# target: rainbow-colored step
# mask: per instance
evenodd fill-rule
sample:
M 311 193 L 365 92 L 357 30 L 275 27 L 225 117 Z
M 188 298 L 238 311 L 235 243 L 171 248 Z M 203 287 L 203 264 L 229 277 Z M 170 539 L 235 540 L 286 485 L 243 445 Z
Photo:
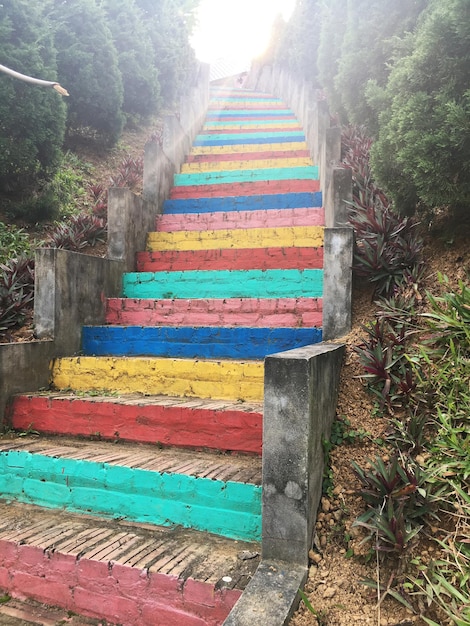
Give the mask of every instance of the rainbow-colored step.
M 122 297 L 107 300 L 106 325 L 83 328 L 82 354 L 58 359 L 50 366 L 53 391 L 16 397 L 11 406 L 11 423 L 15 429 L 41 432 L 40 437 L 14 438 L 0 447 L 2 493 L 15 503 L 13 514 L 0 523 L 0 586 L 15 591 L 20 580 L 35 599 L 122 624 L 197 626 L 222 624 L 258 564 L 261 533 L 261 469 L 264 356 L 321 341 L 323 278 L 323 209 L 317 169 L 310 159 L 303 132 L 291 110 L 276 98 L 254 92 L 215 90 L 212 96 L 207 118 L 155 224 L 155 231 L 148 234 L 147 249 L 136 256 L 136 271 L 123 275 Z M 33 526 L 18 522 L 20 507 L 27 507 Z M 31 573 L 22 563 L 34 563 Z

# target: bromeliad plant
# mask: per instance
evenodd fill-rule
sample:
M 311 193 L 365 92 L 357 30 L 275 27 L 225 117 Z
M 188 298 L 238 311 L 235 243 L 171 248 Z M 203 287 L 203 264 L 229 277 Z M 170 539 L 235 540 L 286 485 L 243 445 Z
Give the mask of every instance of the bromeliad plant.
M 13 259 L 4 264 L 0 264 L 0 334 L 11 328 L 18 327 L 22 325 L 28 312 L 32 309 L 34 294 L 34 261 L 30 258 L 22 257 L 18 259 Z
M 365 372 L 360 376 L 366 381 L 371 392 L 378 396 L 382 411 L 386 406 L 390 413 L 394 408 L 407 406 L 416 387 L 416 383 L 413 377 L 413 369 L 407 357 L 408 345 L 417 331 L 416 318 L 416 301 L 414 296 L 407 298 L 399 296 L 388 299 L 381 299 L 378 303 L 380 309 L 376 315 L 375 322 L 361 326 L 367 335 L 354 349 Z
M 135 158 L 128 156 L 119 166 L 117 174 L 110 179 L 111 186 L 116 187 L 126 187 L 134 191 L 142 182 L 143 178 L 143 157 Z
M 405 462 L 396 455 L 386 464 L 379 456 L 374 460 L 369 460 L 370 469 L 365 470 L 359 467 L 356 463 L 352 463 L 353 470 L 362 487 L 358 492 L 368 506 L 366 512 L 358 518 L 353 525 L 365 528 L 368 532 L 366 540 L 374 540 L 374 549 L 379 552 L 395 553 L 401 555 L 422 527 L 421 522 L 424 517 L 432 513 L 434 501 L 426 473 L 409 459 Z
M 71 217 L 68 222 L 60 223 L 56 224 L 49 232 L 45 245 L 49 247 L 65 249 L 73 251 L 78 251 L 89 245 L 93 246 L 100 242 L 104 242 L 106 238 L 106 220 L 86 213 L 82 213 L 78 215 Z
M 404 284 L 412 284 L 416 266 L 420 264 L 419 258 L 424 244 L 416 231 L 416 224 L 408 218 L 399 216 L 394 210 L 384 192 L 374 182 L 369 163 L 369 158 L 372 141 L 367 135 L 363 127 L 350 126 L 342 130 L 342 165 L 352 170 L 353 190 L 353 198 L 349 212 L 349 222 L 355 231 L 356 239 L 355 262 L 354 269 L 357 275 L 365 277 L 368 281 L 374 284 L 376 295 L 390 296 L 400 290 Z

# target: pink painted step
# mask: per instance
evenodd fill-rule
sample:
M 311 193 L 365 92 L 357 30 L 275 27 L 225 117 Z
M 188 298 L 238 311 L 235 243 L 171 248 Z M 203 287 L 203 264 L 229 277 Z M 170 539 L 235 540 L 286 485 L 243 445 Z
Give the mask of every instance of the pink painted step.
M 137 271 L 144 272 L 198 270 L 211 270 L 290 269 L 321 269 L 323 265 L 323 247 L 316 248 L 310 247 L 272 247 L 270 248 L 261 248 L 198 250 L 170 250 L 151 252 L 141 252 L 136 254 Z
M 0 587 L 14 598 L 28 598 L 47 605 L 59 607 L 84 616 L 126 626 L 221 626 L 259 563 L 258 546 L 250 543 L 235 542 L 212 536 L 208 542 L 206 534 L 179 528 L 149 528 L 143 524 L 133 524 L 90 516 L 81 516 L 58 510 L 51 511 L 30 505 L 0 502 Z M 238 555 L 245 550 L 255 557 L 243 561 Z M 221 579 L 229 574 L 231 580 L 226 583 Z
M 257 299 L 187 299 L 164 300 L 112 298 L 107 300 L 106 323 L 119 325 L 162 326 L 174 325 L 181 326 L 237 326 L 260 327 L 320 327 L 322 318 L 322 300 L 313 298 Z
M 324 208 L 312 208 L 306 208 L 271 210 L 267 211 L 263 210 L 232 212 L 199 213 L 179 214 L 167 214 L 159 215 L 156 220 L 156 231 L 169 232 L 191 230 L 212 230 L 250 228 L 264 228 L 306 226 L 324 226 Z

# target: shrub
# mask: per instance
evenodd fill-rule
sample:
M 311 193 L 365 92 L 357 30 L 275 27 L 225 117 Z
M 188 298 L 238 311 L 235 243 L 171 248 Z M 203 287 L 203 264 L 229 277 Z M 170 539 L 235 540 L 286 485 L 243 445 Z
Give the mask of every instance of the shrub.
M 55 172 L 59 164 L 65 129 L 65 105 L 61 97 L 52 89 L 31 85 L 3 73 L 0 82 L 0 191 L 7 194 L 15 194 L 20 197 Z M 57 79 L 57 67 L 55 53 L 49 25 L 42 14 L 41 3 L 32 3 L 27 0 L 17 0 L 0 4 L 0 39 L 2 55 L 2 63 L 22 73 L 52 80 Z
M 25 231 L 12 225 L 7 225 L 0 221 L 0 263 L 4 264 L 11 259 L 23 256 L 29 256 L 31 252 L 29 238 Z
M 470 94 L 468 82 L 468 68 L 470 61 L 470 8 L 467 0 L 450 0 L 444 3 L 439 0 L 431 0 L 409 45 L 409 51 L 393 67 L 385 91 L 379 118 L 380 126 L 377 141 L 372 148 L 372 162 L 375 175 L 394 200 L 395 205 L 401 213 L 411 214 L 419 201 L 430 207 L 450 206 L 455 209 L 468 208 L 470 200 L 470 126 Z
M 93 0 L 83 0 L 79 3 L 53 0 L 53 8 L 48 17 L 56 24 L 55 44 L 57 49 L 58 73 L 61 84 L 69 90 L 67 127 L 69 133 L 89 131 L 96 133 L 98 138 L 106 144 L 112 145 L 117 142 L 123 127 L 123 117 L 122 112 L 123 92 L 122 77 L 118 67 L 117 54 L 103 9 Z

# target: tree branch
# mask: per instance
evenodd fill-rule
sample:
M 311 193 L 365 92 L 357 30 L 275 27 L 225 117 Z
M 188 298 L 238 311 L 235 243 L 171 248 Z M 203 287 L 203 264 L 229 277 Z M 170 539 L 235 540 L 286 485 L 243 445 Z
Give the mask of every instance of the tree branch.
M 49 86 L 53 88 L 60 94 L 64 96 L 69 96 L 67 90 L 62 87 L 59 83 L 52 81 L 48 81 L 31 77 L 20 73 L 13 70 L 5 66 L 0 64 L 0 71 L 5 73 L 13 77 L 28 83 L 43 86 Z

